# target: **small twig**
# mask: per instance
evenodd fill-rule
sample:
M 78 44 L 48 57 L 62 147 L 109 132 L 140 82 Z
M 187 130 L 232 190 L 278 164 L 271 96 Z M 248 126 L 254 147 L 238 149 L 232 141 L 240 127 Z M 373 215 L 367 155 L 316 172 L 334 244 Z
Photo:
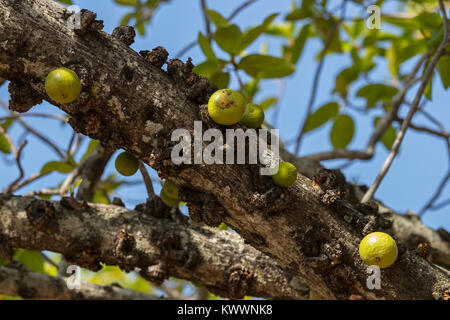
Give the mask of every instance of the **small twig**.
M 339 25 L 345 17 L 345 9 L 347 0 L 344 0 L 342 6 L 342 18 L 337 22 L 331 21 L 333 25 L 328 34 L 322 51 L 319 63 L 315 72 L 314 78 L 309 101 L 304 119 L 300 128 L 296 141 L 295 150 L 295 154 L 299 153 L 302 138 L 305 133 L 306 125 L 310 116 L 312 113 L 313 107 L 317 96 L 320 77 L 324 65 L 326 54 L 332 43 L 335 34 L 338 29 Z
M 419 107 L 419 104 L 429 80 L 433 73 L 436 65 L 443 54 L 448 43 L 448 32 L 449 34 L 447 16 L 444 5 L 442 0 L 439 0 L 439 2 L 443 16 L 444 24 L 444 36 L 440 45 L 426 69 L 420 86 L 417 92 L 409 112 L 398 133 L 390 152 L 374 182 L 364 195 L 361 202 L 364 203 L 370 200 L 374 194 L 389 170 L 397 153 L 412 119 Z
M 10 184 L 4 191 L 5 194 L 11 193 L 11 189 L 22 179 L 24 175 L 24 171 L 22 166 L 21 159 L 22 152 L 27 143 L 27 141 L 24 141 L 15 152 L 15 158 L 17 166 L 19 170 L 19 177 Z
M 437 189 L 435 193 L 432 197 L 422 209 L 420 210 L 419 215 L 419 216 L 423 216 L 428 209 L 435 207 L 434 205 L 433 207 L 434 202 L 439 198 L 446 185 L 450 179 L 450 170 L 441 182 Z
M 233 20 L 241 11 L 250 5 L 259 0 L 249 0 L 247 1 L 235 9 L 230 15 L 227 19 L 229 21 Z M 176 56 L 179 57 L 183 56 L 185 54 L 190 50 L 197 44 L 197 40 L 193 41 L 187 45 L 182 49 L 178 52 Z M 209 41 L 212 38 L 208 38 Z
M 211 34 L 211 29 L 210 22 L 208 16 L 206 12 L 207 8 L 206 4 L 206 0 L 201 0 L 201 6 L 204 19 L 205 26 L 206 32 L 206 36 L 209 42 L 211 42 L 212 35 Z
M 152 181 L 145 166 L 142 161 L 139 161 L 139 169 L 143 178 L 146 188 L 149 199 L 156 195 L 155 194 L 152 183 Z
M 54 267 L 58 270 L 58 265 L 45 254 L 42 252 L 40 252 L 40 256 L 48 263 Z

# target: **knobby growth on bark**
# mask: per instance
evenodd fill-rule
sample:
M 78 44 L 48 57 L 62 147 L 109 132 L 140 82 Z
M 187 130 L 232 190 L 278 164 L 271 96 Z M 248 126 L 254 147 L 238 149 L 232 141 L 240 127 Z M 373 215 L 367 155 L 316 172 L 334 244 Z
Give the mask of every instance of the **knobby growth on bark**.
M 9 259 L 13 247 L 60 252 L 70 261 L 92 270 L 97 270 L 100 262 L 117 265 L 126 270 L 138 269 L 146 279 L 159 283 L 170 275 L 202 283 L 211 291 L 225 297 L 238 298 L 249 295 L 271 298 L 305 298 L 307 285 L 324 298 L 347 299 L 353 294 L 366 299 L 443 299 L 450 286 L 449 268 L 450 245 L 448 234 L 436 232 L 422 225 L 414 215 L 400 216 L 375 201 L 361 203 L 362 189 L 348 183 L 338 170 L 327 170 L 282 150 L 282 158 L 295 163 L 300 173 L 294 185 L 286 190 L 275 186 L 270 178 L 259 175 L 259 165 L 174 165 L 169 158 L 173 143 L 169 137 L 174 129 L 185 128 L 192 133 L 195 120 L 203 121 L 204 127 L 219 126 L 211 122 L 203 107 L 214 88 L 208 80 L 194 74 L 192 61 L 168 60 L 167 71 L 161 69 L 169 56 L 162 47 L 137 53 L 128 47 L 133 37 L 129 29 L 117 29 L 111 36 L 101 30 L 102 24 L 91 11 L 82 11 L 82 29 L 74 30 L 67 27 L 68 10 L 57 3 L 47 0 L 0 0 L 0 76 L 10 81 L 10 109 L 17 112 L 26 112 L 45 99 L 71 116 L 69 123 L 76 132 L 98 139 L 108 153 L 122 148 L 158 171 L 158 175 L 181 186 L 181 197 L 188 205 L 191 220 L 200 226 L 195 226 L 178 214 L 171 213 L 154 197 L 136 211 L 131 211 L 115 206 L 102 206 L 65 198 L 58 203 L 8 195 L 0 195 L 0 254 Z M 366 267 L 358 255 L 358 244 L 363 236 L 374 231 L 384 231 L 396 237 L 401 248 L 397 263 L 382 272 L 383 287 L 379 290 L 368 290 Z M 44 80 L 49 71 L 61 66 L 71 68 L 81 75 L 82 93 L 78 100 L 70 104 L 57 104 L 45 95 Z M 242 237 L 208 228 L 218 226 L 223 221 Z M 432 247 L 428 255 L 416 248 L 422 242 Z M 0 274 L 15 272 L 4 267 Z

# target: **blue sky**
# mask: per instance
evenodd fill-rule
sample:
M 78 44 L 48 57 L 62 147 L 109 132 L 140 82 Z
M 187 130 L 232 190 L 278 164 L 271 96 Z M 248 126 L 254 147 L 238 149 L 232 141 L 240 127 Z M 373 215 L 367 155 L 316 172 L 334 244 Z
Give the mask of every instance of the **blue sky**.
M 423 205 L 433 194 L 447 169 L 448 163 L 444 142 L 425 134 L 409 130 L 403 143 L 400 152 L 391 169 L 376 193 L 376 198 L 399 212 L 410 210 L 418 212 Z M 197 38 L 198 31 L 203 30 L 204 24 L 198 0 L 173 0 L 168 4 L 163 4 L 146 30 L 147 34 L 144 38 L 138 36 L 132 47 L 136 51 L 153 48 L 160 45 L 165 47 L 172 58 L 188 43 Z M 314 40 L 308 43 L 297 67 L 298 71 L 287 79 L 277 123 L 282 140 L 290 140 L 295 136 L 306 109 L 317 62 L 315 58 L 321 44 Z M 234 20 L 242 29 L 261 22 L 263 18 L 274 12 L 287 12 L 292 4 L 291 0 L 260 0 L 244 11 Z M 331 55 L 326 60 L 315 105 L 315 109 L 335 98 L 331 93 L 334 86 L 334 78 L 341 69 L 349 65 L 350 60 L 347 55 Z M 386 149 L 380 144 L 376 150 L 376 155 L 371 161 L 358 161 L 349 167 L 343 170 L 348 180 L 368 185 L 372 183 L 387 154 Z M 114 4 L 112 0 L 91 1 L 87 0 L 74 0 L 78 6 L 97 12 L 99 18 L 104 20 L 106 32 L 111 33 L 124 14 L 128 12 L 128 8 Z M 32 136 L 27 136 L 28 144 L 25 150 L 23 159 L 26 176 L 38 171 L 46 161 L 57 159 L 57 155 Z M 442 121 L 448 130 L 450 122 L 449 92 L 445 92 L 439 79 L 435 78 L 433 92 L 433 102 L 428 104 L 426 110 Z M 46 135 L 59 144 L 66 146 L 71 136 L 71 129 L 51 120 L 32 118 L 24 118 L 31 126 L 42 129 Z M 328 136 L 331 126 L 327 125 L 322 128 L 306 135 L 302 145 L 301 154 L 304 155 L 332 149 Z M 356 117 L 356 135 L 349 148 L 363 149 L 373 128 L 372 122 L 376 112 L 364 117 L 346 109 L 342 110 Z M 425 224 L 434 228 L 443 227 L 450 230 L 450 206 L 436 211 L 430 211 L 422 218 Z M 117 191 L 117 196 L 123 198 L 127 206 L 132 208 L 138 203 L 145 201 L 146 193 L 143 184 L 137 186 L 122 188 Z M 0 190 L 17 176 L 18 172 L 11 157 L 1 157 L 0 162 Z M 208 5 L 226 16 L 243 1 L 237 0 L 209 0 Z M 23 189 L 21 193 L 54 186 L 61 182 L 63 176 L 53 172 L 50 176 Z M 260 101 L 277 93 L 277 84 L 272 80 L 266 80 L 256 100 Z M 381 63 L 373 76 L 377 81 L 389 83 L 390 79 L 386 66 Z M 273 37 L 267 36 L 262 39 L 269 43 L 269 54 L 278 55 L 281 42 Z M 194 48 L 181 58 L 191 57 L 196 65 L 206 59 L 198 48 Z M 45 102 L 31 111 L 61 114 L 56 108 Z M 9 98 L 6 85 L 0 87 L 0 99 L 6 102 Z M 257 53 L 263 41 L 259 41 L 247 51 Z M 444 200 L 450 197 L 450 186 L 446 187 L 440 199 Z M 105 175 L 115 173 L 112 160 L 107 168 Z M 16 124 L 12 129 L 11 136 L 18 137 L 20 130 Z M 417 124 L 429 125 L 424 119 L 419 117 L 415 119 Z M 325 164 L 330 167 L 343 163 L 341 160 Z M 141 178 L 136 174 L 128 180 L 135 181 Z M 87 145 L 83 145 L 77 156 L 81 156 Z M 273 112 L 269 112 L 267 116 L 269 120 L 273 119 Z M 385 7 L 381 11 L 391 11 L 393 7 Z M 236 82 L 232 81 L 231 88 L 237 88 Z M 151 175 L 157 178 L 152 169 Z M 0 109 L 0 118 L 4 112 Z M 356 101 L 360 106 L 363 101 Z M 410 90 L 415 93 L 416 88 Z

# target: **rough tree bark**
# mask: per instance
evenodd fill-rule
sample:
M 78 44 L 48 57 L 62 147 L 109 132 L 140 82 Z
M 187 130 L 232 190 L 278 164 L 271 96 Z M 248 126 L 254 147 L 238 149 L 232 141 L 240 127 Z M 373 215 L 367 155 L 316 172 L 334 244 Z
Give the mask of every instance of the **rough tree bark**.
M 19 296 L 25 299 L 79 300 L 122 300 L 126 299 L 131 300 L 153 300 L 158 299 L 158 297 L 120 288 L 116 286 L 104 286 L 86 282 L 82 282 L 80 289 L 69 289 L 65 279 L 61 278 L 33 272 L 16 261 L 12 262 L 0 268 L 0 286 L 2 293 L 12 296 Z
M 82 29 L 75 32 L 67 27 L 68 11 L 60 5 L 48 0 L 0 0 L 0 76 L 10 80 L 10 109 L 24 113 L 44 98 L 72 116 L 69 122 L 74 130 L 99 140 L 108 150 L 123 148 L 156 169 L 162 178 L 166 178 L 181 186 L 184 199 L 188 202 L 192 219 L 214 226 L 222 221 L 238 232 L 248 243 L 277 260 L 284 268 L 325 298 L 347 299 L 352 293 L 368 299 L 441 299 L 450 286 L 450 280 L 447 272 L 428 261 L 412 250 L 402 250 L 397 262 L 391 267 L 382 271 L 382 289 L 370 291 L 366 286 L 366 267 L 358 256 L 358 244 L 364 234 L 374 230 L 390 232 L 393 222 L 378 213 L 376 205 L 359 205 L 352 189 L 339 172 L 322 170 L 311 179 L 299 174 L 296 183 L 288 189 L 282 190 L 273 185 L 270 178 L 259 176 L 259 166 L 241 165 L 190 165 L 174 166 L 170 160 L 171 141 L 170 134 L 175 128 L 184 128 L 192 132 L 194 120 L 203 120 L 205 126 L 214 126 L 208 119 L 201 106 L 212 91 L 206 80 L 193 76 L 191 62 L 184 64 L 178 60 L 170 60 L 166 72 L 160 69 L 166 57 L 161 49 L 139 55 L 123 43 L 124 39 L 117 39 L 101 31 L 101 24 L 87 11 L 82 12 Z M 49 71 L 60 66 L 72 68 L 82 76 L 83 93 L 75 103 L 63 105 L 53 102 L 45 95 L 44 80 Z M 95 259 L 95 254 L 86 251 L 86 259 Z M 211 203 L 216 203 L 214 210 L 204 210 L 211 207 Z M 236 271 L 244 278 L 246 271 Z M 10 242 L 8 235 L 1 234 Z
M 0 256 L 11 259 L 12 247 L 27 248 L 37 250 L 49 250 L 63 254 L 69 262 L 94 271 L 100 269 L 100 261 L 109 265 L 117 265 L 123 270 L 132 271 L 136 268 L 141 269 L 140 273 L 144 278 L 159 284 L 170 276 L 201 283 L 211 291 L 224 297 L 242 298 L 246 295 L 262 297 L 270 299 L 305 299 L 308 295 L 308 288 L 302 285 L 270 258 L 247 244 L 236 234 L 226 231 L 204 227 L 194 226 L 186 221 L 186 217 L 180 214 L 172 219 L 171 209 L 160 203 L 161 207 L 150 201 L 151 207 L 141 206 L 140 211 L 131 211 L 119 206 L 110 205 L 88 204 L 65 198 L 60 202 L 55 202 L 23 197 L 0 195 Z

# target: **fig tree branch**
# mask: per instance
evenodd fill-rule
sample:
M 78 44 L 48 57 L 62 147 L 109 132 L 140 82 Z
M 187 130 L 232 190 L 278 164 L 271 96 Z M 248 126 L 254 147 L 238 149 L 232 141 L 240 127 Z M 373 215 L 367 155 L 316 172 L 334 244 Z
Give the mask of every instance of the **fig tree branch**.
M 294 185 L 287 189 L 280 189 L 274 185 L 271 178 L 259 175 L 259 165 L 203 165 L 187 164 L 176 166 L 172 163 L 170 155 L 173 143 L 169 138 L 174 129 L 183 128 L 193 134 L 194 122 L 202 119 L 205 125 L 210 123 L 201 111 L 213 89 L 206 80 L 192 74 L 192 61 L 169 60 L 166 71 L 160 69 L 167 56 L 161 47 L 139 55 L 122 42 L 100 30 L 102 24 L 92 12 L 82 11 L 82 28 L 78 30 L 68 28 L 66 20 L 70 13 L 62 6 L 49 0 L 3 0 L 0 4 L 0 38 L 0 76 L 12 81 L 10 107 L 17 111 L 26 112 L 41 99 L 46 99 L 71 116 L 69 123 L 76 131 L 99 140 L 107 150 L 123 149 L 157 170 L 160 177 L 168 179 L 179 186 L 183 201 L 187 202 L 192 220 L 213 226 L 225 223 L 238 233 L 252 246 L 276 260 L 284 269 L 326 299 L 348 299 L 353 293 L 367 299 L 389 298 L 406 299 L 440 299 L 450 284 L 448 274 L 412 250 L 404 250 L 392 267 L 383 271 L 383 287 L 379 290 L 370 290 L 366 287 L 367 267 L 358 256 L 358 245 L 365 232 L 372 230 L 391 232 L 392 223 L 379 216 L 372 206 L 361 207 L 342 175 L 335 171 L 323 170 L 311 179 L 299 174 Z M 50 71 L 59 66 L 69 67 L 85 78 L 83 90 L 77 102 L 62 105 L 50 100 L 45 94 L 44 79 Z M 240 283 L 254 273 L 251 268 L 237 266 L 228 270 L 233 283 Z M 95 252 L 97 245 L 92 238 L 89 248 L 72 248 L 73 256 Z M 97 250 L 111 249 L 113 239 L 117 239 L 118 230 L 114 228 L 108 237 Z M 147 273 L 161 276 L 165 266 L 155 265 Z M 125 219 L 129 215 L 121 212 L 119 220 L 124 222 L 122 229 L 133 221 Z M 146 267 L 151 263 L 134 263 L 132 259 L 126 267 Z M 94 226 L 102 220 L 97 214 L 90 222 Z M 178 241 L 176 236 L 168 245 L 177 247 Z M 232 295 L 240 295 L 233 288 L 227 287 Z M 116 264 L 120 262 L 111 258 L 107 263 Z M 33 243 L 38 244 L 40 239 L 33 239 Z
M 139 211 L 128 210 L 122 207 L 111 205 L 88 204 L 84 208 L 80 202 L 77 207 L 67 199 L 60 202 L 39 200 L 27 197 L 0 195 L 0 255 L 5 257 L 12 247 L 17 247 L 38 250 L 47 250 L 63 254 L 70 263 L 95 271 L 100 268 L 100 262 L 117 266 L 126 271 L 138 270 L 144 278 L 158 284 L 171 276 L 204 284 L 210 291 L 224 297 L 241 298 L 246 295 L 268 298 L 279 298 L 302 299 L 307 297 L 308 289 L 299 283 L 270 258 L 245 243 L 238 235 L 217 229 L 193 226 L 185 221 L 176 221 L 164 216 L 164 210 L 171 210 L 161 203 L 163 210 L 155 211 L 153 206 Z M 242 272 L 248 276 L 241 278 Z
M 82 281 L 79 289 L 69 289 L 67 285 L 66 279 L 33 272 L 23 265 L 14 261 L 10 261 L 7 265 L 0 267 L 0 294 L 15 296 L 19 296 L 26 299 L 77 300 L 154 300 L 159 298 L 151 295 L 125 289 L 115 286 L 104 286 Z

